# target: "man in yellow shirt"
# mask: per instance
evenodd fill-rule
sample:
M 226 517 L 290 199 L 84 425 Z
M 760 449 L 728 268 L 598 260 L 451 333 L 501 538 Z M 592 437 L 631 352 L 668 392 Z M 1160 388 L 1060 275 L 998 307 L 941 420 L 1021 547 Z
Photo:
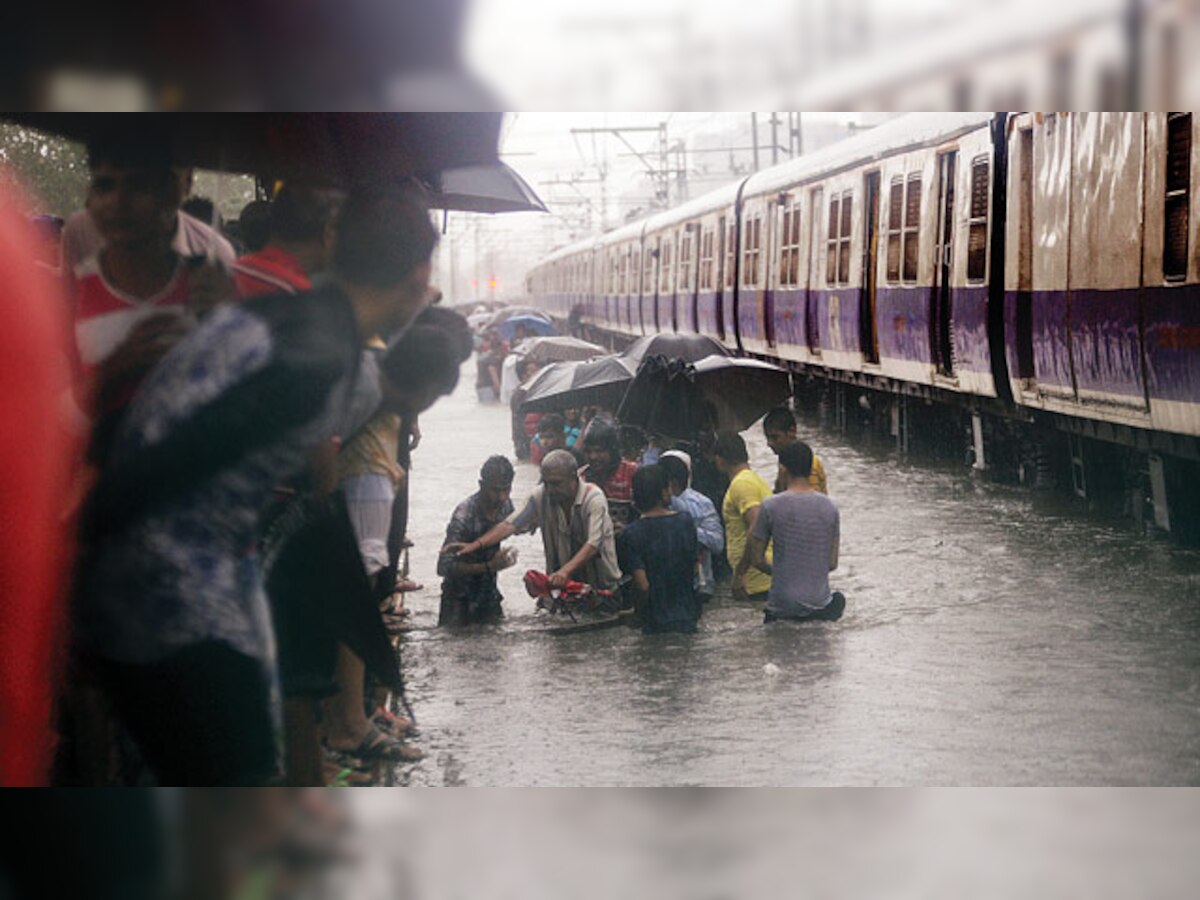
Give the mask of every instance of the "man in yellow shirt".
M 768 412 L 763 421 L 764 436 L 769 447 L 778 456 L 783 448 L 798 441 L 797 423 L 793 413 L 786 406 L 779 406 Z M 809 484 L 812 489 L 823 494 L 828 494 L 825 470 L 820 460 L 814 451 Z M 774 489 L 775 495 L 788 490 L 788 476 L 784 468 L 780 465 Z
M 729 561 L 733 568 L 733 598 L 739 602 L 765 601 L 771 586 L 771 577 L 751 566 L 750 556 L 747 552 L 747 537 L 754 527 L 764 499 L 771 496 L 771 490 L 767 483 L 749 467 L 746 446 L 741 436 L 732 432 L 723 432 L 718 436 L 715 451 L 715 461 L 718 469 L 730 479 L 730 485 L 725 495 L 722 508 L 726 531 L 726 548 Z

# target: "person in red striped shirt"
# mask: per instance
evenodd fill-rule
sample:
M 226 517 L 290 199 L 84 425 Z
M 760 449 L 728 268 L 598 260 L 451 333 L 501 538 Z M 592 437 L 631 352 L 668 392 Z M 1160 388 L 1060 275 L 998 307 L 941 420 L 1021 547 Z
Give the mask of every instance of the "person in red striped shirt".
M 234 265 L 233 272 L 239 295 L 245 299 L 268 294 L 301 292 L 311 289 L 311 278 L 326 268 L 332 241 L 332 216 L 335 209 L 335 197 L 331 192 L 300 186 L 284 185 L 270 206 L 270 238 L 266 246 L 260 250 L 240 257 Z

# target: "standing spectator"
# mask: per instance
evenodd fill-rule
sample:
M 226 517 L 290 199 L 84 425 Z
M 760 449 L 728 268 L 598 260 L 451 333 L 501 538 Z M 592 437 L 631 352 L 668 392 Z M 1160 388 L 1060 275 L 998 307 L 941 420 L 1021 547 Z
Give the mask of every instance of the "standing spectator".
M 338 474 L 367 575 L 375 582 L 377 597 L 390 597 L 396 573 L 389 566 L 387 543 L 396 489 L 407 475 L 396 463 L 402 416 L 415 416 L 432 406 L 438 397 L 452 392 L 458 381 L 459 369 L 452 338 L 437 327 L 417 324 L 408 330 L 383 359 L 380 366 L 384 401 L 379 411 L 345 446 L 338 457 Z M 337 677 L 339 692 L 325 703 L 327 740 L 332 750 L 349 752 L 368 762 L 383 758 L 417 760 L 424 755 L 384 733 L 367 718 L 364 707 L 365 669 L 363 661 L 344 643 L 338 646 Z
M 733 568 L 733 598 L 740 602 L 765 601 L 771 586 L 771 577 L 759 570 L 751 568 L 751 559 L 747 552 L 747 540 L 761 509 L 762 500 L 771 495 L 769 485 L 749 467 L 745 442 L 738 433 L 724 432 L 718 436 L 715 448 L 716 466 L 731 480 L 723 504 L 728 559 Z
M 535 487 L 524 506 L 477 539 L 468 543 L 454 542 L 443 548 L 443 552 L 454 552 L 459 556 L 469 555 L 501 542 L 516 533 L 528 533 L 541 528 L 547 569 L 551 587 L 562 587 L 568 580 L 580 580 L 600 590 L 614 590 L 622 577 L 617 561 L 612 523 L 603 493 L 598 487 L 580 480 L 576 460 L 567 450 L 557 450 L 546 455 L 541 465 L 542 483 Z
M 364 334 L 389 333 L 410 323 L 425 301 L 436 234 L 426 210 L 398 192 L 375 189 L 348 198 L 340 217 L 330 285 L 297 297 L 267 297 L 221 308 L 174 348 L 143 384 L 117 435 L 109 465 L 92 499 L 90 535 L 95 542 L 81 600 L 81 630 L 88 649 L 99 662 L 113 703 L 161 784 L 218 785 L 261 784 L 275 777 L 275 641 L 252 548 L 260 513 L 273 486 L 302 469 L 312 452 L 332 435 L 355 429 L 340 413 L 353 390 Z
M 617 427 L 601 419 L 595 419 L 589 424 L 583 439 L 583 451 L 587 464 L 579 473 L 586 481 L 600 487 L 608 501 L 611 519 L 618 531 L 635 518 L 632 491 L 632 479 L 638 464 L 622 458 Z
M 269 208 L 269 242 L 259 250 L 239 258 L 232 268 L 240 297 L 247 298 L 275 293 L 294 293 L 310 289 L 315 275 L 325 270 L 333 240 L 332 219 L 335 203 L 330 192 L 302 186 L 284 185 Z
M 798 441 L 797 430 L 797 422 L 793 413 L 786 407 L 780 406 L 769 411 L 763 421 L 764 436 L 769 447 L 779 457 L 783 448 Z M 827 484 L 825 471 L 820 459 L 814 453 L 810 478 L 810 483 L 813 489 L 823 494 L 827 494 Z M 774 486 L 774 493 L 778 494 L 788 489 L 788 475 L 781 463 Z
M 665 471 L 657 465 L 641 467 L 633 476 L 634 502 L 641 516 L 624 529 L 618 539 L 618 549 L 621 568 L 631 579 L 635 607 L 644 633 L 694 632 L 702 609 L 693 588 L 697 545 L 696 524 L 688 514 L 670 509 L 670 492 Z
M 692 459 L 692 487 L 711 501 L 716 509 L 724 530 L 723 505 L 724 498 L 729 486 L 729 479 L 718 468 L 715 462 L 715 434 L 709 430 L 703 430 L 697 435 L 696 452 Z M 725 551 L 713 554 L 713 574 L 717 582 L 724 583 L 730 579 L 732 571 Z
M 783 493 L 764 499 L 751 536 L 750 555 L 753 565 L 773 576 L 763 622 L 779 620 L 837 620 L 845 609 L 845 597 L 839 592 L 830 592 L 828 574 L 838 566 L 840 527 L 839 511 L 833 502 L 811 486 L 813 452 L 807 444 L 797 440 L 781 449 L 780 460 L 788 479 L 788 489 Z M 766 560 L 766 548 L 773 541 L 773 562 Z
M 484 335 L 484 339 L 477 351 L 477 374 L 476 387 L 478 400 L 482 403 L 498 402 L 501 395 L 501 370 L 507 350 L 497 329 L 492 328 Z
M 238 237 L 247 254 L 255 254 L 267 245 L 271 235 L 271 203 L 265 200 L 253 200 L 241 210 L 237 223 Z
M 579 408 L 569 408 L 563 411 L 564 423 L 565 421 L 566 445 L 568 449 L 576 449 L 581 435 L 582 426 Z
M 698 597 L 702 603 L 707 603 L 716 591 L 712 563 L 713 555 L 722 553 L 725 545 L 724 528 L 713 502 L 689 486 L 691 466 L 690 457 L 682 451 L 671 450 L 663 453 L 659 464 L 666 474 L 672 497 L 670 509 L 688 513 L 695 523 L 697 531 L 698 551 L 695 584 Z
M 496 622 L 503 616 L 501 605 L 503 598 L 497 586 L 497 572 L 515 564 L 515 553 L 501 551 L 497 544 L 462 557 L 444 550 L 439 554 L 438 573 L 443 579 L 438 626 L 454 626 Z M 480 470 L 479 490 L 456 507 L 446 531 L 445 546 L 470 543 L 481 537 L 513 513 L 511 492 L 514 475 L 512 464 L 503 456 L 491 456 Z

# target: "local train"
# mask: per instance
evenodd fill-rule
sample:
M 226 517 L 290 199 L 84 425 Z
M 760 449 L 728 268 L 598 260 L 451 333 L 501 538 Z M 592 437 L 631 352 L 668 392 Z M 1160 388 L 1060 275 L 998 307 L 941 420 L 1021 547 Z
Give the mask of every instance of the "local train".
M 1195 496 L 1200 448 L 1200 210 L 1199 121 L 1190 113 L 912 113 L 838 144 L 765 170 L 672 209 L 556 251 L 528 272 L 528 301 L 613 343 L 656 332 L 701 332 L 737 352 L 778 362 L 816 379 L 895 396 L 914 396 L 965 407 L 976 415 L 1046 422 L 1079 438 L 1119 444 L 1143 453 L 1156 524 L 1170 529 L 1168 494 Z M 976 451 L 983 457 L 982 429 L 976 421 Z

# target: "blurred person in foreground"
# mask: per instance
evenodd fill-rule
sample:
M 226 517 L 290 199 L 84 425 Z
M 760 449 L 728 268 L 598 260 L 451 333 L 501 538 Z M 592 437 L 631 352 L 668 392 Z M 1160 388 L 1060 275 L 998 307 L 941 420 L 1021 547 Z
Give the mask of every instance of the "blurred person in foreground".
M 438 573 L 443 579 L 438 626 L 456 626 L 496 622 L 503 617 L 501 605 L 503 598 L 497 584 L 497 572 L 516 564 L 515 551 L 502 551 L 497 544 L 468 555 L 457 555 L 444 549 L 438 557 Z M 489 458 L 481 468 L 477 492 L 461 502 L 455 509 L 447 527 L 444 546 L 468 545 L 489 532 L 514 512 L 511 496 L 515 470 L 507 458 L 497 455 Z
M 263 249 L 270 239 L 271 227 L 271 203 L 266 200 L 253 200 L 241 210 L 237 223 L 237 235 L 247 254 L 253 254 Z
M 797 422 L 794 414 L 787 407 L 782 406 L 769 410 L 763 421 L 764 436 L 770 449 L 779 457 L 784 448 L 798 441 Z M 827 494 L 827 480 L 823 464 L 814 451 L 810 483 L 813 489 L 822 494 Z M 774 493 L 778 494 L 788 490 L 789 476 L 781 461 L 774 486 Z
M 724 528 L 714 505 L 707 497 L 690 487 L 691 459 L 684 451 L 670 450 L 663 453 L 658 464 L 666 474 L 672 498 L 670 504 L 672 510 L 689 513 L 695 524 L 697 535 L 697 556 L 694 582 L 697 596 L 702 604 L 711 600 L 715 592 L 715 583 L 712 565 L 713 555 L 722 553 L 725 545 Z
M 716 465 L 730 481 L 723 502 L 723 516 L 726 532 L 726 546 L 729 562 L 733 569 L 732 591 L 734 600 L 741 602 L 766 602 L 771 585 L 771 577 L 760 569 L 751 568 L 752 559 L 748 553 L 748 536 L 752 532 L 764 499 L 772 495 L 770 488 L 762 478 L 750 468 L 744 439 L 735 432 L 723 432 L 718 435 L 714 451 Z
M 546 455 L 541 465 L 542 482 L 535 487 L 523 507 L 473 541 L 450 543 L 443 548 L 444 553 L 454 553 L 460 557 L 476 553 L 501 542 L 514 534 L 541 529 L 547 574 L 551 587 L 560 588 L 571 580 L 581 581 L 599 590 L 615 590 L 621 578 L 616 552 L 613 527 L 604 493 L 596 486 L 580 480 L 577 462 L 568 450 L 556 450 Z
M 840 515 L 835 503 L 811 486 L 813 452 L 807 444 L 797 440 L 780 450 L 780 461 L 788 479 L 788 490 L 765 499 L 751 532 L 749 552 L 753 566 L 770 575 L 772 580 L 764 615 L 764 623 L 780 620 L 802 621 L 839 619 L 844 611 L 846 598 L 839 592 L 830 592 L 828 573 L 837 568 L 840 538 Z M 773 559 L 768 561 L 766 551 L 768 543 L 773 543 Z
M 69 524 L 65 518 L 71 476 L 78 459 L 79 435 L 74 433 L 63 416 L 64 398 L 70 390 L 69 333 L 63 307 L 52 280 L 37 268 L 34 234 L 22 211 L 23 201 L 5 187 L 0 194 L 0 438 L 0 624 L 0 786 L 42 786 L 48 783 L 55 741 L 53 723 L 56 697 L 65 661 L 66 592 L 72 546 Z
M 414 324 L 379 362 L 383 402 L 369 422 L 346 442 L 338 457 L 339 480 L 367 576 L 372 580 L 376 598 L 386 602 L 394 590 L 395 573 L 389 566 L 387 543 L 396 491 L 408 475 L 396 462 L 403 416 L 415 417 L 432 406 L 438 398 L 452 392 L 458 381 L 460 361 L 450 334 L 432 325 Z M 364 704 L 366 673 L 364 662 L 344 643 L 337 648 L 337 693 L 324 703 L 324 733 L 329 748 L 336 753 L 347 753 L 368 764 L 383 759 L 414 761 L 424 757 L 418 749 L 404 745 L 397 734 L 388 733 L 367 716 Z M 412 725 L 411 721 L 397 719 L 391 723 L 393 731 L 406 732 Z
M 641 516 L 622 530 L 617 542 L 621 570 L 630 577 L 635 607 L 644 634 L 694 632 L 702 609 L 693 588 L 697 548 L 696 525 L 690 514 L 670 509 L 671 496 L 666 472 L 656 464 L 639 468 L 633 477 L 634 502 Z
M 90 502 L 89 531 L 94 547 L 82 586 L 80 618 L 86 648 L 97 659 L 114 706 L 161 784 L 222 785 L 262 784 L 277 777 L 275 742 L 278 715 L 274 637 L 252 548 L 260 513 L 273 486 L 301 470 L 315 450 L 335 434 L 351 434 L 361 422 L 346 421 L 366 335 L 393 333 L 409 324 L 425 302 L 436 235 L 426 210 L 406 194 L 374 188 L 353 193 L 340 212 L 329 285 L 305 295 L 266 297 L 218 309 L 171 351 L 142 385 L 115 438 L 110 463 Z
M 330 192 L 308 187 L 288 184 L 282 187 L 269 207 L 269 240 L 265 246 L 238 259 L 232 269 L 240 297 L 248 298 L 275 293 L 294 293 L 311 289 L 313 277 L 326 269 L 333 240 L 333 216 L 335 201 Z

